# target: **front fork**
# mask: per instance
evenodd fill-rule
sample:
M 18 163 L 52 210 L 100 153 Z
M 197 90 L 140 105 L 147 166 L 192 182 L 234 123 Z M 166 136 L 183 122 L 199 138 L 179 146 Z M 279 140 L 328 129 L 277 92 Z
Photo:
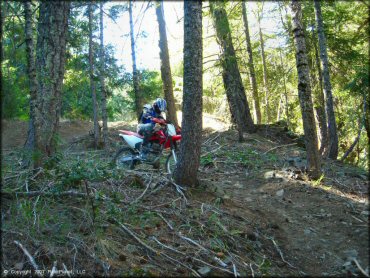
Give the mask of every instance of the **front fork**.
M 172 151 L 172 154 L 175 162 L 177 165 L 177 158 L 176 154 L 175 149 L 170 150 Z
M 172 155 L 176 164 L 177 164 L 177 157 L 176 152 L 177 146 L 175 141 L 174 143 L 171 137 L 170 139 L 170 143 Z

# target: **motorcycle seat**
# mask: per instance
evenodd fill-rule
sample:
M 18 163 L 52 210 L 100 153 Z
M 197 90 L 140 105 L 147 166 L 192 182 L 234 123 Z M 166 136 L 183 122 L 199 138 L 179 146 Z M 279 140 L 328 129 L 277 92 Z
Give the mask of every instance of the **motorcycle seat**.
M 120 130 L 118 131 L 122 133 L 122 134 L 135 136 L 142 139 L 145 137 L 135 132 L 126 130 Z

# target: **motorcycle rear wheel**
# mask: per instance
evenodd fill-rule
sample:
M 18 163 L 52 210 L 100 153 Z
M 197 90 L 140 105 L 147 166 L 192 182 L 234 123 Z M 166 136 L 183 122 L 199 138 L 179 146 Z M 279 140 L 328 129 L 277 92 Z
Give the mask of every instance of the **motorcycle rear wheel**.
M 112 161 L 115 166 L 120 169 L 134 169 L 135 165 L 135 163 L 134 158 L 136 154 L 135 153 L 131 148 L 127 147 L 122 147 L 124 148 L 119 149 L 114 156 L 113 161 Z M 122 160 L 126 158 L 128 160 L 124 161 Z

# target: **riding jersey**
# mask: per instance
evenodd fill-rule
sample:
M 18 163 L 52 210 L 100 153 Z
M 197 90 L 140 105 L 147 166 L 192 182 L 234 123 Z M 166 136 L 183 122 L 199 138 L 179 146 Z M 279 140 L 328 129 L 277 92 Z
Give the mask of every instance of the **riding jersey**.
M 163 118 L 163 114 L 161 113 L 157 113 L 153 107 L 148 108 L 148 106 L 144 106 L 144 108 L 139 118 L 139 123 L 145 124 L 150 123 L 152 123 L 154 126 L 155 124 L 152 120 L 152 118 Z

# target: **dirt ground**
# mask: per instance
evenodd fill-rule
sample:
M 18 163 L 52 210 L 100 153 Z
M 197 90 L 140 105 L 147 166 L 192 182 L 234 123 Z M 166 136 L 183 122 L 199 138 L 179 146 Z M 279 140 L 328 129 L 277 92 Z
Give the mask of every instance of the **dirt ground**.
M 195 189 L 188 189 L 186 195 L 189 202 L 187 211 L 201 211 L 201 215 L 194 220 L 212 226 L 212 214 L 203 213 L 209 204 L 215 204 L 224 213 L 219 213 L 218 229 L 223 229 L 239 237 L 230 240 L 242 240 L 234 243 L 234 252 L 244 259 L 253 244 L 255 253 L 263 252 L 263 261 L 258 263 L 246 265 L 246 269 L 238 275 L 243 275 L 312 276 L 369 276 L 369 186 L 366 174 L 363 170 L 330 160 L 323 161 L 323 178 L 316 182 L 309 181 L 305 173 L 305 151 L 294 138 L 290 138 L 281 126 L 261 126 L 256 134 L 246 134 L 242 143 L 238 143 L 236 131 L 227 129 L 221 122 L 217 122 L 217 128 L 212 129 L 215 119 L 209 119 L 209 125 L 204 129 L 201 162 L 199 172 L 200 186 Z M 2 148 L 7 150 L 22 146 L 26 128 L 25 123 L 9 123 L 3 121 L 2 132 Z M 61 137 L 67 142 L 73 142 L 80 137 L 87 137 L 92 124 L 80 122 L 64 122 L 62 126 Z M 163 264 L 161 268 L 149 273 L 156 276 L 165 274 L 178 276 L 195 275 L 190 270 Z M 189 212 L 184 212 L 183 216 L 176 214 L 176 218 L 166 214 L 171 224 L 178 224 L 180 233 L 185 231 L 180 228 L 194 216 L 189 214 L 189 220 L 181 219 Z M 229 272 L 212 272 L 199 268 L 197 272 L 206 275 L 235 275 L 237 263 L 233 268 L 228 266 Z M 163 242 L 170 242 L 182 252 L 181 246 L 177 245 L 173 231 L 157 237 Z M 112 139 L 116 137 L 116 130 L 125 127 L 134 129 L 134 125 L 128 126 L 121 123 L 110 123 Z M 140 259 L 133 266 L 150 260 L 146 252 L 128 251 Z M 110 262 L 112 274 L 128 261 L 121 258 Z M 155 200 L 148 199 L 142 204 L 147 206 L 168 208 L 162 204 L 154 204 Z M 145 167 L 139 166 L 136 173 L 148 173 Z M 156 235 L 156 229 L 148 228 L 146 234 Z M 170 201 L 177 193 L 166 193 Z M 132 240 L 122 244 L 127 246 L 132 244 Z M 97 191 L 103 185 L 96 185 Z M 198 255 L 199 250 L 191 249 Z M 226 258 L 222 253 L 219 257 Z M 265 266 L 266 272 L 261 271 Z M 163 215 L 167 210 L 162 210 Z M 254 256 L 251 261 L 256 260 Z

